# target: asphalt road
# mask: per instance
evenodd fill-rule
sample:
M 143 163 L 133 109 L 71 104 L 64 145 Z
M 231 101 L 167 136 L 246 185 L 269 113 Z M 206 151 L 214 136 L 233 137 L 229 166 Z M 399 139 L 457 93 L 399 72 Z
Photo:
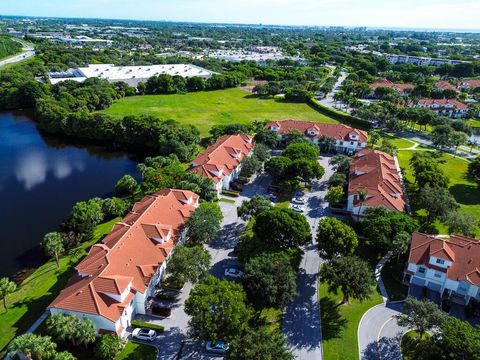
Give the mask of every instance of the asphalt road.
M 320 308 L 318 289 L 319 275 L 319 268 L 322 261 L 317 252 L 317 244 L 315 240 L 316 229 L 321 218 L 328 215 L 328 203 L 323 200 L 327 192 L 326 182 L 333 173 L 333 169 L 328 165 L 329 157 L 322 157 L 319 161 L 326 171 L 324 176 L 321 180 L 312 182 L 312 192 L 306 192 L 303 197 L 307 200 L 306 210 L 305 215 L 312 228 L 313 243 L 308 245 L 303 248 L 304 254 L 297 279 L 297 293 L 295 299 L 286 307 L 283 322 L 283 331 L 296 358 L 300 360 L 323 359 L 323 355 L 321 331 Z
M 403 327 L 398 326 L 395 316 L 401 313 L 402 303 L 397 302 L 395 303 L 388 302 L 380 304 L 369 309 L 363 316 L 359 325 L 358 332 L 359 349 L 362 360 L 401 360 L 400 342 L 403 335 L 408 329 Z

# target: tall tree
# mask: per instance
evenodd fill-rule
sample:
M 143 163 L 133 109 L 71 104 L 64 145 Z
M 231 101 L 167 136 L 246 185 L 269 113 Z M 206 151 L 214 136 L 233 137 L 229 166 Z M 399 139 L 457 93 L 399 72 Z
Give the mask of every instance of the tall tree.
M 96 333 L 97 333 L 95 325 L 92 320 L 86 319 L 80 320 L 76 318 L 73 335 L 75 339 L 75 345 L 79 345 L 83 344 L 87 348 L 89 344 L 93 344 L 96 339 Z
M 217 236 L 221 228 L 221 222 L 223 219 L 223 215 L 217 203 L 208 203 L 204 202 L 199 206 L 186 222 L 185 225 L 187 229 L 187 236 L 189 237 L 189 241 L 196 244 L 201 244 L 210 242 Z
M 368 263 L 354 256 L 347 256 L 345 257 L 333 258 L 322 265 L 320 272 L 320 276 L 327 283 L 329 291 L 337 294 L 340 289 L 343 295 L 342 304 L 348 303 L 350 298 L 354 298 L 361 301 L 369 298 L 374 281 L 374 276 L 372 271 L 369 267 Z
M 393 239 L 391 247 L 391 251 L 394 256 L 397 256 L 397 263 L 398 263 L 400 256 L 405 253 L 408 249 L 411 239 L 411 234 L 408 233 L 404 231 L 402 231 L 395 235 L 394 239 Z
M 282 308 L 294 297 L 296 288 L 296 274 L 290 263 L 289 257 L 282 253 L 269 253 L 257 256 L 249 260 L 246 265 L 243 279 L 244 288 L 251 303 L 257 308 L 271 307 Z
M 203 246 L 199 245 L 191 247 L 183 245 L 176 245 L 174 252 L 167 264 L 167 269 L 170 275 L 181 283 L 188 281 L 195 283 L 202 279 L 207 274 L 210 267 L 211 256 L 208 251 L 205 250 Z
M 294 161 L 300 159 L 306 159 L 314 161 L 317 161 L 318 155 L 319 157 L 319 152 L 318 148 L 314 145 L 310 143 L 304 142 L 296 142 L 298 143 L 293 143 L 287 146 L 283 152 L 282 155 Z
M 356 234 L 352 227 L 335 218 L 327 217 L 319 221 L 317 232 L 317 238 L 319 253 L 323 258 L 330 259 L 339 256 L 343 256 L 352 255 L 358 245 L 358 239 Z
M 311 230 L 309 224 L 303 215 L 297 213 L 290 209 L 274 207 L 258 214 L 253 228 L 254 233 L 257 239 L 275 250 L 280 250 L 292 248 L 304 245 L 311 241 Z
M 331 204 L 338 204 L 344 195 L 344 193 L 343 186 L 331 186 L 327 194 L 325 196 L 325 200 L 326 200 Z
M 427 213 L 427 217 L 428 221 L 432 222 L 438 219 L 445 220 L 452 212 L 456 211 L 459 207 L 458 203 L 456 202 L 454 198 L 448 190 L 443 188 L 433 187 L 427 185 L 420 189 L 418 196 L 417 201 L 420 208 L 426 209 Z
M 397 321 L 400 326 L 413 327 L 419 334 L 421 339 L 425 333 L 430 330 L 441 325 L 446 316 L 438 307 L 436 304 L 428 300 L 418 300 L 409 296 L 405 301 L 403 307 L 403 314 L 397 315 Z
M 231 348 L 227 357 L 232 360 L 292 360 L 296 357 L 289 348 L 286 340 L 283 334 L 279 331 L 272 331 L 264 326 L 257 328 L 250 328 L 240 336 L 234 339 L 231 344 Z
M 269 199 L 261 195 L 255 195 L 249 200 L 244 200 L 241 205 L 241 206 L 237 208 L 237 213 L 239 217 L 246 221 L 253 216 L 255 216 L 261 212 L 268 209 L 272 208 L 271 202 Z
M 459 234 L 471 237 L 474 237 L 478 229 L 479 221 L 477 217 L 465 212 L 454 211 L 448 214 L 446 218 L 446 223 L 448 227 L 448 234 Z
M 59 266 L 59 257 L 63 254 L 65 250 L 63 242 L 64 239 L 62 234 L 58 232 L 52 232 L 46 234 L 43 239 L 42 244 L 44 251 L 49 257 L 53 257 L 56 261 L 57 269 Z
M 246 303 L 246 297 L 245 293 L 240 285 L 230 281 L 220 280 L 212 276 L 208 275 L 203 282 L 196 284 L 185 303 L 185 312 L 190 316 L 189 325 L 189 335 L 197 339 L 213 341 L 222 340 L 228 342 L 242 334 L 249 327 L 248 323 L 253 313 Z
M 366 190 L 359 190 L 357 191 L 358 199 L 359 203 L 360 201 L 360 205 L 357 214 L 357 222 L 359 222 L 362 208 L 366 200 L 368 195 Z
M 336 170 L 337 172 L 341 173 L 345 173 L 348 171 L 350 164 L 351 160 L 352 159 L 345 155 L 335 155 L 330 159 L 329 164 L 333 166 Z
M 475 360 L 480 360 L 480 325 L 472 326 L 469 322 L 460 320 L 452 316 L 447 316 L 440 326 L 433 339 L 434 346 L 437 354 L 442 354 L 442 358 L 452 360 L 464 360 L 468 359 Z

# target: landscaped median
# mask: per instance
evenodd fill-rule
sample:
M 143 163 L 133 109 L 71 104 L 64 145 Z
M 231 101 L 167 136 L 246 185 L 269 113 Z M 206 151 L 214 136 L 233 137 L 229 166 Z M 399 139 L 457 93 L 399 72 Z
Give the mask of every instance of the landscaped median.
M 0 347 L 1 351 L 0 355 L 3 355 L 5 346 L 17 335 L 19 335 L 26 331 L 45 310 L 50 303 L 64 287 L 70 277 L 73 273 L 73 268 L 86 253 L 88 249 L 105 235 L 110 232 L 113 226 L 120 218 L 116 218 L 112 220 L 97 226 L 92 240 L 81 244 L 78 248 L 71 252 L 70 255 L 61 257 L 58 269 L 54 260 L 50 260 L 38 268 L 27 278 L 22 283 L 14 293 L 8 296 L 9 311 L 0 313 Z

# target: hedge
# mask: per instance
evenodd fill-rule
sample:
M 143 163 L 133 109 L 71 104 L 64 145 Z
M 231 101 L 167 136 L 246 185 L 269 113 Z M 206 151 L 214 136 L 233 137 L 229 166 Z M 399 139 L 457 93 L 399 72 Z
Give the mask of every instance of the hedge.
M 336 111 L 321 104 L 314 98 L 310 98 L 307 104 L 319 112 L 334 119 L 352 126 L 362 129 L 367 130 L 371 128 L 371 123 L 365 120 L 360 119 L 347 114 Z
M 234 191 L 227 190 L 223 190 L 222 193 L 222 195 L 225 195 L 233 197 L 239 197 L 239 193 Z
M 138 327 L 150 329 L 157 331 L 159 333 L 165 332 L 164 331 L 164 327 L 161 325 L 154 324 L 140 321 L 136 320 L 132 320 L 131 325 L 133 327 Z

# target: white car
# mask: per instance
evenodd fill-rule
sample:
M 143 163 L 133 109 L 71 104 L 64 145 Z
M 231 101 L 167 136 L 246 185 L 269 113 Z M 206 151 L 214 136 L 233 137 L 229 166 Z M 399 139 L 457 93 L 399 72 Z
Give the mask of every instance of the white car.
M 300 197 L 296 197 L 292 199 L 292 203 L 297 204 L 304 205 L 306 204 L 306 200 L 304 198 Z
M 242 276 L 243 275 L 243 271 L 240 270 L 235 268 L 226 268 L 224 274 L 227 277 L 238 278 Z
M 213 343 L 209 341 L 206 345 L 206 351 L 210 353 L 220 354 L 225 355 L 229 349 L 229 345 L 225 343 L 222 341 L 217 341 L 214 343 Z
M 290 207 L 292 210 L 297 212 L 302 213 L 305 211 L 305 208 L 302 206 L 294 204 L 291 204 Z
M 153 341 L 157 338 L 157 333 L 153 330 L 145 328 L 135 328 L 132 333 L 132 337 L 136 339 L 147 341 Z

